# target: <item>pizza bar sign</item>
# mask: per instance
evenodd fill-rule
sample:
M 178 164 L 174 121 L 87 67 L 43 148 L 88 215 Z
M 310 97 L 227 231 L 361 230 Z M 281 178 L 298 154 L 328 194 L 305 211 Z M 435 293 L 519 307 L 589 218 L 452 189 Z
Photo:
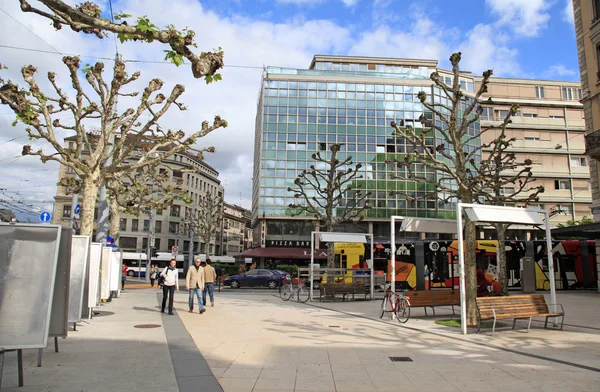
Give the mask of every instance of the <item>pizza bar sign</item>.
M 283 247 L 296 248 L 301 247 L 299 248 L 305 247 L 307 248 L 311 246 L 311 245 L 310 241 L 297 241 L 275 240 L 268 240 L 266 246 L 269 247 Z

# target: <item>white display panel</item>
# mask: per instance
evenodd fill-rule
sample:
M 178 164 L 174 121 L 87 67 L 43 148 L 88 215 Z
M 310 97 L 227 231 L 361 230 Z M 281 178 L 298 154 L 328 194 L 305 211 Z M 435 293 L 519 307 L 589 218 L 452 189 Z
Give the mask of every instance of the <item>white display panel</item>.
M 68 323 L 73 323 L 80 322 L 82 317 L 82 309 L 86 276 L 89 258 L 90 240 L 89 236 L 76 236 L 72 236 L 71 253 L 71 259 L 69 287 Z
M 101 276 L 100 283 L 101 281 L 100 290 L 100 294 L 101 300 L 108 300 L 110 297 L 110 280 L 112 252 L 112 248 L 103 247 L 102 250 L 101 266 L 100 270 Z
M 54 285 L 62 227 L 58 225 L 10 224 L 0 223 L 0 347 L 7 349 L 42 348 L 46 347 L 49 330 L 51 308 L 54 292 Z
M 99 302 L 100 273 L 100 269 L 102 254 L 102 243 L 92 243 L 90 247 L 90 252 L 88 272 L 88 307 L 92 308 L 99 306 Z

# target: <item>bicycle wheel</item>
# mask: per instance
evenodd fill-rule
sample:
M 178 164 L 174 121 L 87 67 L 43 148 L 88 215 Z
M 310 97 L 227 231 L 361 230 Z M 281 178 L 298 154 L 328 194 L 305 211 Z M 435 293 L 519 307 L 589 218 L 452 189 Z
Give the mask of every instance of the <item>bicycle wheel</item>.
M 309 300 L 310 296 L 310 290 L 305 287 L 304 285 L 300 285 L 298 289 L 297 297 L 299 302 L 304 303 L 305 303 Z
M 390 312 L 392 310 L 391 308 L 389 299 L 387 295 L 383 298 L 381 305 L 381 313 L 380 318 L 384 318 L 383 317 L 386 312 Z
M 400 323 L 406 323 L 408 320 L 410 316 L 410 305 L 406 298 L 402 297 L 397 300 L 396 305 L 395 313 L 397 318 Z
M 293 289 L 291 285 L 290 284 L 286 284 L 282 289 L 280 295 L 280 296 L 283 301 L 287 301 L 292 297 L 293 293 Z

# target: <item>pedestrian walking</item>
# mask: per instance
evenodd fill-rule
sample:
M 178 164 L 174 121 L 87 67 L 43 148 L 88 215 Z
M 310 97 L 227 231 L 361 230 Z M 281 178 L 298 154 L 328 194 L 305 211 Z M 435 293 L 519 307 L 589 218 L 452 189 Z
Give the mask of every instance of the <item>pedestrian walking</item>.
M 211 307 L 214 307 L 214 284 L 216 280 L 217 276 L 215 269 L 211 265 L 212 261 L 208 258 L 205 263 L 201 263 L 204 264 L 204 272 L 205 286 L 202 295 L 203 302 L 206 307 L 207 305 L 206 301 L 206 297 L 207 291 L 211 301 Z
M 122 286 L 121 290 L 124 290 L 125 282 L 126 284 L 126 279 L 128 271 L 128 265 L 127 267 L 124 263 L 122 266 L 122 277 L 121 282 L 122 280 Z
M 200 260 L 201 259 L 197 258 L 193 266 L 189 268 L 186 277 L 186 288 L 189 292 L 189 313 L 193 313 L 194 297 L 195 295 L 197 298 L 200 315 L 206 311 L 203 305 L 203 302 L 201 297 L 202 293 L 205 283 L 204 269 L 200 265 Z
M 171 259 L 170 265 L 165 268 L 161 274 L 164 278 L 163 293 L 163 297 L 161 311 L 164 314 L 168 296 L 169 300 L 168 310 L 170 315 L 174 315 L 173 310 L 174 294 L 176 289 L 179 290 L 179 281 L 178 271 L 175 267 L 176 263 L 176 259 Z
M 157 277 L 158 271 L 156 264 L 151 266 L 150 275 L 151 287 L 154 287 L 155 281 Z

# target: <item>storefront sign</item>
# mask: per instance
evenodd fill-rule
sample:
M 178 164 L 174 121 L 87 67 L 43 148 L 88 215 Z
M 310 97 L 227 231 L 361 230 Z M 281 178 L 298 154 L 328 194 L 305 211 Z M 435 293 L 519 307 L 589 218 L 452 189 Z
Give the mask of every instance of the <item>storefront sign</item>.
M 306 240 L 266 240 L 266 247 L 293 248 L 311 248 L 311 242 Z

